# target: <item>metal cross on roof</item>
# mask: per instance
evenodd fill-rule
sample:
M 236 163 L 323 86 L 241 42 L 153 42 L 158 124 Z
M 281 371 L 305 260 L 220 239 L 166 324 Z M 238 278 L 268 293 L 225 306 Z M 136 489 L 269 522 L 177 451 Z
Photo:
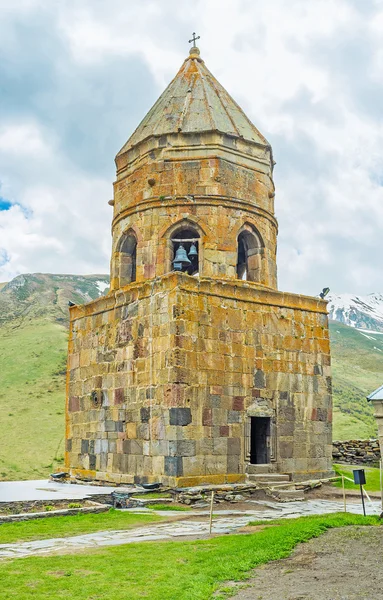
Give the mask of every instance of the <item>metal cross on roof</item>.
M 196 47 L 196 40 L 200 39 L 200 36 L 196 36 L 195 32 L 193 32 L 193 36 L 191 40 L 189 40 L 189 43 L 193 43 L 193 47 Z

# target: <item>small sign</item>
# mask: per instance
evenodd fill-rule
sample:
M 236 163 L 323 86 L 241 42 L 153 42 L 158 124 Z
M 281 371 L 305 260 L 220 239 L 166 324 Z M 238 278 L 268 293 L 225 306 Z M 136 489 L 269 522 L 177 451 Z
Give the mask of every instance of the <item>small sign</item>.
M 366 481 L 365 477 L 365 473 L 364 469 L 359 469 L 357 470 L 353 470 L 354 483 L 358 485 L 365 485 Z

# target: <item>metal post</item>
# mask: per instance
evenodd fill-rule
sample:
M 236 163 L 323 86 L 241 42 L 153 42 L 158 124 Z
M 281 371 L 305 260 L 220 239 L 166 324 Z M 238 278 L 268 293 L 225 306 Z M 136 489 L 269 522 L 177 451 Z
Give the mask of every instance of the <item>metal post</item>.
M 211 536 L 212 530 L 212 521 L 213 505 L 214 495 L 214 491 L 212 491 L 211 497 L 210 512 L 209 529 L 209 533 Z
M 362 484 L 360 484 L 361 498 L 362 498 L 363 512 L 364 516 L 366 516 L 365 506 L 364 499 L 363 488 Z
M 343 498 L 344 508 L 344 512 L 347 512 L 346 502 L 345 485 L 344 475 L 342 475 L 342 482 Z

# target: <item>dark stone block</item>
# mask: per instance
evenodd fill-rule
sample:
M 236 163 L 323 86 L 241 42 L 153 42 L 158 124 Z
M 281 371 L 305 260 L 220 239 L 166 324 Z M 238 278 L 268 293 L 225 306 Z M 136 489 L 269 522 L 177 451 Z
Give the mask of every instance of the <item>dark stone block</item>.
M 238 455 L 229 455 L 227 461 L 227 471 L 229 474 L 240 473 L 240 460 Z
M 89 454 L 94 454 L 95 450 L 95 441 L 93 440 L 89 440 Z
M 170 425 L 174 425 L 185 426 L 192 422 L 192 417 L 190 408 L 169 408 L 169 414 L 170 420 L 169 418 Z
M 278 435 L 283 436 L 292 436 L 294 435 L 295 423 L 292 421 L 288 421 L 286 422 L 280 423 L 278 429 Z
M 228 437 L 230 433 L 230 427 L 227 425 L 222 425 L 224 426 L 220 426 L 219 432 L 220 430 L 220 436 L 223 437 Z
M 293 456 L 293 442 L 288 442 L 280 441 L 279 446 L 280 457 L 283 458 L 292 458 Z
M 137 334 L 139 338 L 142 338 L 144 334 L 144 326 L 141 322 L 138 327 L 138 332 Z
M 126 455 L 126 454 L 122 454 L 124 455 L 121 455 L 121 473 L 128 473 L 129 471 L 129 456 Z
M 240 423 L 241 421 L 241 412 L 237 410 L 229 410 L 227 414 L 228 415 L 227 418 L 229 424 L 232 423 Z
M 96 469 L 96 455 L 92 454 L 90 454 L 89 457 L 89 469 L 94 470 Z
M 130 449 L 130 453 L 134 455 L 142 455 L 143 453 L 143 443 L 141 440 L 137 440 L 133 439 L 129 441 L 131 442 Z
M 210 403 L 213 408 L 219 408 L 221 403 L 221 396 L 219 395 L 210 395 Z
M 265 380 L 265 376 L 263 371 L 259 369 L 255 372 L 254 377 L 254 387 L 257 388 L 264 388 L 266 387 Z
M 106 420 L 105 423 L 105 431 L 109 432 L 116 431 L 116 422 L 111 420 Z
M 280 391 L 279 394 L 279 398 L 282 400 L 288 400 L 290 395 L 289 392 L 285 391 Z
M 148 407 L 142 407 L 140 410 L 140 414 L 141 422 L 144 423 L 148 423 L 150 418 L 150 408 Z
M 320 421 L 324 422 L 327 421 L 327 410 L 323 408 L 317 408 L 317 420 Z
M 71 452 L 72 450 L 72 439 L 66 439 L 66 450 L 67 452 Z
M 241 452 L 241 442 L 240 438 L 230 438 L 227 440 L 228 444 L 227 449 L 228 455 L 237 455 L 239 456 Z
M 94 386 L 92 386 L 96 389 L 101 389 L 102 387 L 102 380 L 103 380 L 102 376 L 96 376 L 94 379 Z
M 323 375 L 323 369 L 322 365 L 317 364 L 315 365 L 314 366 L 314 374 L 317 375 Z
M 123 453 L 126 454 L 130 454 L 131 452 L 131 440 L 124 440 L 123 443 Z
M 76 412 L 80 410 L 80 402 L 78 397 L 70 397 L 69 400 L 68 408 L 69 412 Z
M 142 423 L 137 425 L 137 438 L 144 440 L 149 440 L 150 438 L 150 434 L 149 425 L 146 423 Z
M 281 406 L 279 412 L 280 421 L 281 420 L 289 421 L 294 421 L 295 419 L 295 408 L 292 406 Z
M 110 453 L 114 455 L 113 456 L 112 464 L 112 468 L 114 472 L 120 472 L 121 468 L 121 461 L 122 455 L 111 452 Z
M 81 454 L 87 454 L 89 451 L 89 440 L 85 439 L 84 438 L 81 442 Z
M 244 409 L 244 397 L 242 396 L 235 396 L 233 399 L 233 410 L 236 411 L 243 411 Z
M 103 452 L 101 453 L 100 454 L 100 470 L 102 471 L 106 471 L 107 469 L 108 458 L 108 454 L 107 452 Z
M 174 441 L 169 441 L 169 453 L 171 457 L 182 456 L 196 456 L 196 444 L 195 440 L 178 440 Z
M 178 456 L 166 456 L 165 459 L 165 475 L 170 476 L 178 477 L 183 475 L 183 462 L 182 457 Z
M 205 426 L 212 426 L 212 409 L 203 409 L 202 421 L 202 425 Z
M 116 405 L 123 404 L 125 401 L 125 397 L 124 390 L 123 388 L 119 388 L 114 390 L 114 400 Z
M 116 431 L 119 432 L 123 432 L 125 428 L 125 422 L 123 421 L 117 421 L 116 424 Z

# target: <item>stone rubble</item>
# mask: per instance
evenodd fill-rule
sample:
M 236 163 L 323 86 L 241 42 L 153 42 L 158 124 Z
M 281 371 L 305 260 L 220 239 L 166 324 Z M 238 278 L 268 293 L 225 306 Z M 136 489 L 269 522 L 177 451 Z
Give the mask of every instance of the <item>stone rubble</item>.
M 353 440 L 343 441 L 333 441 L 333 450 L 332 455 L 335 462 L 344 462 L 354 464 L 364 464 L 377 465 L 379 462 L 381 457 L 379 445 L 379 441 L 375 439 L 364 440 L 354 439 Z

